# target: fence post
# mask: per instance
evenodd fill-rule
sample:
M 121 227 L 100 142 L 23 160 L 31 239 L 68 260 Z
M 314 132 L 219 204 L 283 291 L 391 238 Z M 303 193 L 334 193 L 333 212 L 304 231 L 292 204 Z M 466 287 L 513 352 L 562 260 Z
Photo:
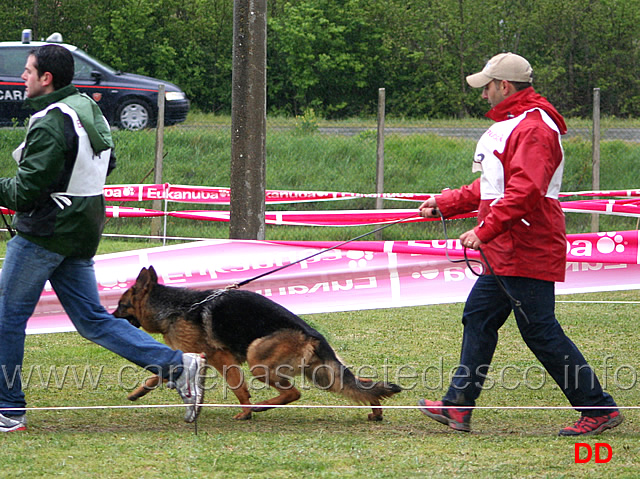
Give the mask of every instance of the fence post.
M 377 138 L 377 143 L 376 156 L 377 160 L 376 167 L 376 194 L 381 195 L 384 191 L 384 146 L 385 110 L 385 103 L 386 101 L 385 88 L 379 88 L 378 93 Z M 383 197 L 377 196 L 374 208 L 379 209 L 383 209 Z M 375 239 L 382 242 L 382 231 L 375 232 Z
M 156 129 L 156 145 L 155 156 L 154 179 L 154 184 L 161 184 L 162 180 L 163 156 L 164 146 L 163 142 L 164 138 L 165 94 L 165 85 L 161 84 L 158 87 L 158 101 L 157 99 L 158 111 Z M 162 226 L 163 222 L 161 217 L 153 217 L 151 221 L 151 236 L 162 236 L 166 239 L 166 227 L 163 235 Z M 154 200 L 152 204 L 152 209 L 159 211 L 163 210 L 163 204 L 162 200 Z
M 230 211 L 229 239 L 249 239 L 260 240 L 265 239 L 265 194 L 266 172 L 266 42 L 267 38 L 266 19 L 266 0 L 235 0 L 234 5 L 233 34 L 232 104 L 231 130 Z
M 592 145 L 592 189 L 597 192 L 600 188 L 600 88 L 593 88 L 593 122 Z M 591 220 L 591 232 L 599 232 L 599 213 L 592 213 Z

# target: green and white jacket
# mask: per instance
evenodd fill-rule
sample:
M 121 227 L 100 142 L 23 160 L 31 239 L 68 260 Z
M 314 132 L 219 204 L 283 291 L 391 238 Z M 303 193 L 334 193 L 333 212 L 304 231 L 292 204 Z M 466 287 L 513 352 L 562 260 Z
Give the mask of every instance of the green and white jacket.
M 15 211 L 13 225 L 19 235 L 49 250 L 65 256 L 89 258 L 95 255 L 105 221 L 104 183 L 111 166 L 113 143 L 108 123 L 95 102 L 70 85 L 52 93 L 28 100 L 29 106 L 40 110 L 31 117 L 24 142 L 13 153 L 19 167 L 14 178 L 0 178 L 0 204 Z

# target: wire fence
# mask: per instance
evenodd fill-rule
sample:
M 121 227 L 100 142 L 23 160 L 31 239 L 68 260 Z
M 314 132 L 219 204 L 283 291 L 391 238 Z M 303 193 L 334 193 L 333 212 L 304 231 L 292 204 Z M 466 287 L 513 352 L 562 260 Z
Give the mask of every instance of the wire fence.
M 476 143 L 492 122 L 488 119 L 468 120 L 425 120 L 385 119 L 383 112 L 378 118 L 335 121 L 318 118 L 311 109 L 296 118 L 266 117 L 266 189 L 300 191 L 327 191 L 361 193 L 437 193 L 445 188 L 455 188 L 473 181 L 478 175 L 470 170 Z M 568 133 L 562 137 L 566 161 L 563 180 L 563 191 L 618 190 L 640 188 L 640 124 L 631 120 L 623 120 L 595 117 L 591 119 L 568 119 Z M 164 155 L 154 155 L 164 159 L 164 182 L 217 187 L 229 186 L 231 117 L 184 123 L 167 129 L 163 134 Z M 306 210 L 394 208 L 418 207 L 415 203 L 361 198 L 337 202 L 316 202 L 268 206 L 272 210 Z M 626 230 L 637 228 L 637 219 L 568 214 L 567 232 Z M 153 236 L 204 237 L 228 237 L 228 223 L 184 226 L 186 220 L 164 219 L 162 232 L 156 228 Z M 325 239 L 342 240 L 361 232 L 335 233 L 311 233 L 285 226 L 269 228 L 273 239 Z M 148 220 L 111 219 L 107 234 L 146 234 Z M 404 233 L 386 232 L 386 239 L 409 239 L 439 235 L 438 231 L 407 225 Z M 173 209 L 194 209 L 196 205 L 184 203 Z M 198 205 L 196 209 L 222 209 L 218 207 Z M 473 224 L 472 219 L 459 226 L 463 229 Z M 141 207 L 149 208 L 150 204 L 140 203 Z M 594 111 L 600 111 L 594 101 Z

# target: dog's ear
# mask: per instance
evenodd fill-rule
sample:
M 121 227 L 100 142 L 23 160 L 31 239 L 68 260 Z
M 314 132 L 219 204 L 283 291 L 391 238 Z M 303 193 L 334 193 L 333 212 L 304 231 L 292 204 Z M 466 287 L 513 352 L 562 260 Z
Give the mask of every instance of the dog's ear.
M 148 268 L 142 268 L 136 280 L 135 287 L 136 289 L 143 290 L 149 289 L 155 284 L 157 284 L 158 277 L 153 267 L 152 266 Z
M 158 277 L 156 272 L 153 266 L 150 266 L 148 269 L 150 277 L 150 281 L 154 283 L 157 283 L 158 281 Z
M 147 268 L 142 268 L 139 273 L 137 277 L 136 282 L 141 281 L 143 281 L 147 274 Z

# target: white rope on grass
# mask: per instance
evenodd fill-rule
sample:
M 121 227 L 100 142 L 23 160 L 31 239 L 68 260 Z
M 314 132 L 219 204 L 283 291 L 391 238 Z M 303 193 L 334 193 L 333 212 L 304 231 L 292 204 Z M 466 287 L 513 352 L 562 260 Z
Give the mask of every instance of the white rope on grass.
M 251 408 L 258 407 L 304 409 L 385 409 L 389 410 L 396 409 L 418 409 L 423 408 L 426 406 L 412 405 L 382 405 L 378 406 L 366 405 L 303 405 L 299 404 L 273 405 L 251 404 L 247 405 L 237 404 L 224 404 L 207 403 L 199 405 L 203 408 Z M 1 408 L 6 411 L 14 410 L 29 411 L 53 411 L 78 410 L 134 409 L 180 408 L 193 406 L 188 404 L 162 404 L 160 405 L 102 405 L 94 406 L 54 406 L 11 408 Z M 443 409 L 456 409 L 460 408 L 469 409 L 508 410 L 557 410 L 580 409 L 588 410 L 593 409 L 624 409 L 631 410 L 640 409 L 640 406 L 618 406 L 613 407 L 599 406 L 573 406 L 569 405 L 565 406 L 446 406 L 442 405 L 437 407 Z
M 597 300 L 556 300 L 556 303 L 575 303 L 598 304 L 640 304 L 640 301 L 619 301 Z

